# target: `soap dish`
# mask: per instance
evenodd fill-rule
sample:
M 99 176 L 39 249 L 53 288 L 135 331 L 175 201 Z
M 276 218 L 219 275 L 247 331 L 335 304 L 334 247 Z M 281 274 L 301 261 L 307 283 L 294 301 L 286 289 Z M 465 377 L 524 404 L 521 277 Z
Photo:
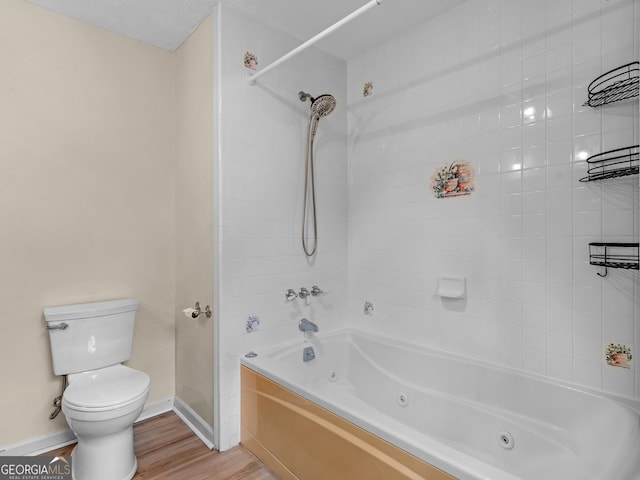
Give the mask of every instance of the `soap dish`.
M 438 281 L 438 285 L 436 295 L 447 298 L 466 298 L 466 277 L 444 276 L 439 276 Z

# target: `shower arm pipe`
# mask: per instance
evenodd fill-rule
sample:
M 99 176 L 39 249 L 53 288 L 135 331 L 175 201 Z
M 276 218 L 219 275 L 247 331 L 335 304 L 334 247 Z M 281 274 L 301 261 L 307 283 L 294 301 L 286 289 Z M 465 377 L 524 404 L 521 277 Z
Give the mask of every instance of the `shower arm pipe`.
M 247 83 L 252 86 L 256 84 L 256 79 L 309 47 L 349 22 L 367 11 L 373 7 L 381 4 L 383 0 L 370 0 L 369 2 L 313 37 L 279 58 L 261 70 L 253 74 L 246 77 Z

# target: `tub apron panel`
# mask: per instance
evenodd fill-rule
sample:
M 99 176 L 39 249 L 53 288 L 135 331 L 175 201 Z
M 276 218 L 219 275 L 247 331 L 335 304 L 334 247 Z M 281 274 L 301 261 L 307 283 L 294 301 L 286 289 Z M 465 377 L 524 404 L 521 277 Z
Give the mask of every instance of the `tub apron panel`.
M 365 478 L 369 480 L 456 480 L 452 476 L 377 437 L 247 368 L 241 367 L 241 444 L 251 452 L 284 480 L 316 480 Z

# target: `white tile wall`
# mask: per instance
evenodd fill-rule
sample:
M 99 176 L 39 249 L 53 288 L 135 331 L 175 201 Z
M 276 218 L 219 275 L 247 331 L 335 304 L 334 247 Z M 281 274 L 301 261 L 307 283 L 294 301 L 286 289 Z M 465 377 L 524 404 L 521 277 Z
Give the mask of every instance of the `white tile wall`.
M 640 283 L 638 272 L 611 270 L 607 279 L 599 278 L 587 258 L 589 241 L 639 241 L 640 199 L 637 176 L 606 183 L 580 183 L 588 155 L 639 142 L 637 101 L 598 109 L 583 106 L 589 81 L 611 68 L 638 59 L 638 0 L 473 0 L 344 64 L 312 49 L 262 77 L 254 87 L 246 85 L 242 56 L 246 49 L 256 54 L 261 68 L 299 44 L 295 39 L 221 7 L 220 153 L 217 174 L 221 176 L 219 233 L 221 254 L 219 269 L 221 408 L 221 449 L 235 445 L 239 438 L 239 356 L 280 341 L 302 339 L 295 325 L 303 315 L 319 323 L 321 330 L 337 328 L 347 323 L 430 346 L 640 398 L 640 372 L 606 366 L 603 362 L 605 344 L 611 341 L 632 345 L 636 356 L 640 340 Z M 321 121 L 317 142 L 320 251 L 314 264 L 307 263 L 298 244 L 302 203 L 304 140 L 309 106 L 298 101 L 297 91 L 334 94 L 339 102 L 336 111 Z M 435 168 L 461 158 L 472 161 L 477 173 L 477 189 L 471 197 L 437 200 L 430 192 L 430 178 Z M 469 294 L 465 301 L 444 301 L 434 295 L 438 274 L 465 275 Z M 331 293 L 308 308 L 302 302 L 284 303 L 284 291 L 317 284 Z M 261 317 L 260 332 L 247 334 L 244 322 L 251 313 Z M 362 87 L 368 80 L 374 83 L 374 95 L 363 98 Z M 362 313 L 365 300 L 374 303 L 373 316 Z
M 638 59 L 638 1 L 629 0 L 546 0 L 479 0 L 465 4 L 349 62 L 348 77 L 350 146 L 349 235 L 350 313 L 354 325 L 436 347 L 631 396 L 640 397 L 639 371 L 608 367 L 603 362 L 605 345 L 611 341 L 640 346 L 640 280 L 637 272 L 610 270 L 606 280 L 596 276 L 598 269 L 587 264 L 589 241 L 638 241 L 640 212 L 637 176 L 606 183 L 580 183 L 587 157 L 604 150 L 638 143 L 638 102 L 628 102 L 598 109 L 583 106 L 588 83 L 607 70 Z M 478 171 L 477 190 L 470 198 L 435 199 L 428 190 L 433 169 L 459 158 L 470 160 Z M 468 280 L 468 300 L 448 303 L 434 296 L 437 274 L 465 275 Z M 364 99 L 361 92 L 364 81 L 374 82 L 374 94 Z M 362 315 L 364 300 L 374 303 L 374 316 Z
M 260 78 L 256 86 L 248 86 L 244 77 L 251 72 L 243 67 L 243 53 L 248 50 L 256 54 L 261 68 L 297 46 L 299 42 L 222 6 L 220 10 L 221 45 L 220 72 L 221 123 L 220 156 L 216 173 L 223 181 L 218 200 L 221 206 L 218 237 L 220 241 L 219 275 L 220 393 L 221 401 L 220 448 L 224 450 L 239 442 L 239 357 L 252 349 L 258 351 L 269 344 L 299 340 L 302 344 L 304 336 L 297 328 L 298 319 L 306 317 L 317 323 L 322 331 L 334 329 L 347 324 L 347 178 L 346 63 L 311 49 Z M 300 89 L 315 95 L 330 93 L 336 97 L 339 107 L 329 116 L 321 120 L 316 139 L 316 184 L 318 200 L 319 245 L 316 261 L 308 263 L 300 245 L 304 171 L 305 139 L 310 103 L 303 104 L 297 97 Z M 328 292 L 325 297 L 312 299 L 310 307 L 299 300 L 286 304 L 284 295 L 288 288 L 312 287 L 315 283 Z M 259 332 L 245 333 L 245 323 L 248 315 L 258 315 L 261 320 Z

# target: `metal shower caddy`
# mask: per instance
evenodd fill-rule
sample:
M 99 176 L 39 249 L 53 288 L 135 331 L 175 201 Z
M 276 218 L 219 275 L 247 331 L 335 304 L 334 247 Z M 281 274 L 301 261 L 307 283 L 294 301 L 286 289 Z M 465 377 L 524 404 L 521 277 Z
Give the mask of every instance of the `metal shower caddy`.
M 637 97 L 639 92 L 639 84 L 640 62 L 635 61 L 614 69 L 598 77 L 589 84 L 588 89 L 588 101 L 583 105 L 594 107 L 601 106 L 615 102 Z

